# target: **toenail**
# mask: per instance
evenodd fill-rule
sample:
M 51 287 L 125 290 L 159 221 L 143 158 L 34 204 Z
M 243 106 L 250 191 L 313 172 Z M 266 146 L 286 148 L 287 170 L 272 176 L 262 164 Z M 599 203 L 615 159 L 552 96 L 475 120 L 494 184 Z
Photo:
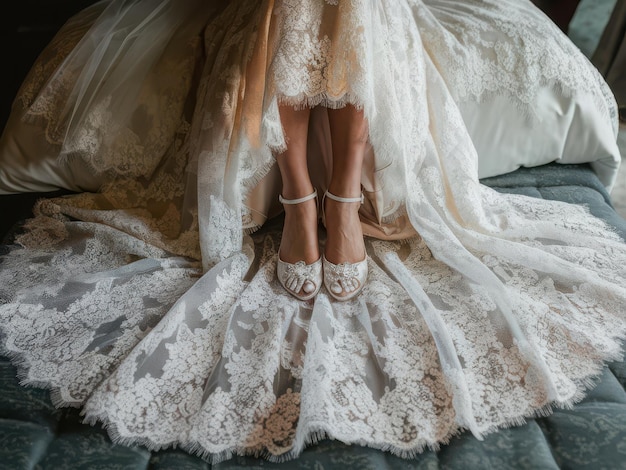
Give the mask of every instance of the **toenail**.
M 343 291 L 342 287 L 337 283 L 334 283 L 331 287 L 331 291 L 336 294 L 341 294 Z

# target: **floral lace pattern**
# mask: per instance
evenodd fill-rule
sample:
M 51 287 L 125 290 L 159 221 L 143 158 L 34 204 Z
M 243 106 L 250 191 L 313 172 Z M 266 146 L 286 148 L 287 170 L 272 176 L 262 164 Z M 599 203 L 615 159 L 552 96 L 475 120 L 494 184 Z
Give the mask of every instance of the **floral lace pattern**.
M 147 16 L 146 23 L 158 32 L 157 36 L 127 31 L 129 18 L 151 5 L 158 12 L 166 2 L 156 0 L 150 3 L 113 1 L 92 6 L 66 23 L 43 53 L 18 94 L 18 100 L 26 110 L 24 120 L 44 121 L 46 138 L 50 144 L 59 148 L 59 159 L 82 158 L 96 171 L 131 177 L 150 177 L 172 141 L 183 117 L 198 56 L 200 41 L 197 33 L 176 23 L 194 12 L 190 7 L 179 8 L 180 12 L 159 16 L 155 13 Z M 172 29 L 165 34 L 159 31 L 166 24 Z M 142 68 L 150 67 L 150 73 L 144 76 Z M 137 78 L 132 81 L 125 79 L 132 74 Z M 113 46 L 121 49 L 113 52 Z
M 82 406 L 87 420 L 105 422 L 116 441 L 158 447 L 178 445 L 215 462 L 239 454 L 261 454 L 273 459 L 291 458 L 322 436 L 393 451 L 405 457 L 446 442 L 463 428 L 478 436 L 580 399 L 606 361 L 621 356 L 620 342 L 626 335 L 626 244 L 582 207 L 497 193 L 478 184 L 475 151 L 457 106 L 459 99 L 480 100 L 485 93 L 500 92 L 515 102 L 526 102 L 538 79 L 570 93 L 590 92 L 609 110 L 602 86 L 556 70 L 567 63 L 587 78 L 594 72 L 529 4 L 509 1 L 327 0 L 238 0 L 202 18 L 202 59 L 196 40 L 178 62 L 190 76 L 162 78 L 180 92 L 165 96 L 174 106 L 146 105 L 148 116 L 165 110 L 174 128 L 155 154 L 145 145 L 130 146 L 119 158 L 131 165 L 154 161 L 137 173 L 124 172 L 100 192 L 42 201 L 17 245 L 4 254 L 0 274 L 0 316 L 4 350 L 21 363 L 24 382 L 51 387 L 57 405 Z M 419 235 L 403 241 L 366 240 L 369 279 L 358 298 L 335 303 L 323 288 L 313 301 L 299 302 L 282 288 L 275 275 L 280 228 L 270 221 L 259 232 L 251 191 L 268 182 L 275 150 L 286 145 L 277 112 L 280 102 L 334 105 L 354 104 L 365 110 L 373 152 L 372 171 L 381 218 L 405 217 Z M 61 101 L 69 88 L 52 82 L 43 93 Z M 128 3 L 146 14 L 163 0 L 141 1 Z M 87 120 L 76 135 L 88 135 L 93 122 Z M 102 112 L 115 117 L 116 106 L 108 105 Z M 114 157 L 98 149 L 95 159 Z M 540 47 L 535 32 L 547 35 Z M 458 74 L 461 58 L 468 74 Z M 87 108 L 95 113 L 106 101 Z
M 417 21 L 423 26 L 422 31 L 426 50 L 436 59 L 439 71 L 457 100 L 482 100 L 486 95 L 506 93 L 522 111 L 532 116 L 532 105 L 541 86 L 545 84 L 555 85 L 563 94 L 588 93 L 597 98 L 595 105 L 614 121 L 617 115 L 611 92 L 596 68 L 589 66 L 588 61 L 573 43 L 563 35 L 557 33 L 557 26 L 551 21 L 546 21 L 544 13 L 530 5 L 530 0 L 468 0 L 460 2 L 455 0 L 422 0 L 410 2 Z M 477 8 L 482 12 L 478 15 L 473 15 Z M 463 69 L 463 74 L 455 73 Z

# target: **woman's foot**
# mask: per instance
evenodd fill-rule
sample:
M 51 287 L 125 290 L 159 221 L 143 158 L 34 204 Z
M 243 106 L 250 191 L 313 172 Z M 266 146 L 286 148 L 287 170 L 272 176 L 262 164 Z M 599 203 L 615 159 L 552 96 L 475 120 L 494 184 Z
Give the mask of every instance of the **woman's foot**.
M 367 275 L 367 267 L 365 247 L 361 224 L 358 213 L 362 200 L 362 196 L 346 195 L 336 195 L 327 191 L 323 202 L 327 235 L 324 256 L 324 281 L 331 295 L 338 300 L 347 300 L 353 297 L 363 288 Z
M 317 199 L 313 198 L 307 201 L 296 204 L 284 203 L 284 210 L 285 214 L 284 223 L 279 254 L 280 259 L 289 263 L 295 263 L 302 260 L 307 264 L 311 264 L 320 258 L 318 239 L 318 228 Z M 283 196 L 283 201 L 288 201 L 295 200 L 305 196 L 293 197 L 289 197 Z
M 279 253 L 277 270 L 279 280 L 285 289 L 300 300 L 307 300 L 317 294 L 322 283 L 322 272 L 317 233 L 318 226 L 317 205 L 317 194 L 311 190 L 308 195 L 302 196 L 296 194 L 287 196 L 281 196 L 281 201 L 284 205 L 285 217 Z

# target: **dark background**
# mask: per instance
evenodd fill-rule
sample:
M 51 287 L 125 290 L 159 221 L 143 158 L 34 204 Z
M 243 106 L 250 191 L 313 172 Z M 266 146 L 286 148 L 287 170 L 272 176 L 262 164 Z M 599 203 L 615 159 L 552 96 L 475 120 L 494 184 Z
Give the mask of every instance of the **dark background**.
M 1 55 L 0 80 L 0 128 L 3 128 L 10 111 L 11 104 L 22 81 L 36 58 L 45 46 L 68 18 L 82 9 L 96 2 L 96 0 L 19 0 L 10 2 L 3 2 L 0 17 L 0 51 Z

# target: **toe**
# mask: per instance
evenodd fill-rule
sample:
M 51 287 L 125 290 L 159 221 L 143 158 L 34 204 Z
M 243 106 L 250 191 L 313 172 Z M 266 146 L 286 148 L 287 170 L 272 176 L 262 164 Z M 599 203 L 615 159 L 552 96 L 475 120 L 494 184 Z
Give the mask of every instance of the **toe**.
M 343 292 L 343 288 L 342 287 L 338 282 L 334 282 L 331 286 L 331 292 L 337 295 L 341 294 Z
M 315 284 L 312 282 L 307 280 L 303 285 L 302 287 L 302 291 L 307 294 L 310 294 L 314 292 L 315 290 Z

